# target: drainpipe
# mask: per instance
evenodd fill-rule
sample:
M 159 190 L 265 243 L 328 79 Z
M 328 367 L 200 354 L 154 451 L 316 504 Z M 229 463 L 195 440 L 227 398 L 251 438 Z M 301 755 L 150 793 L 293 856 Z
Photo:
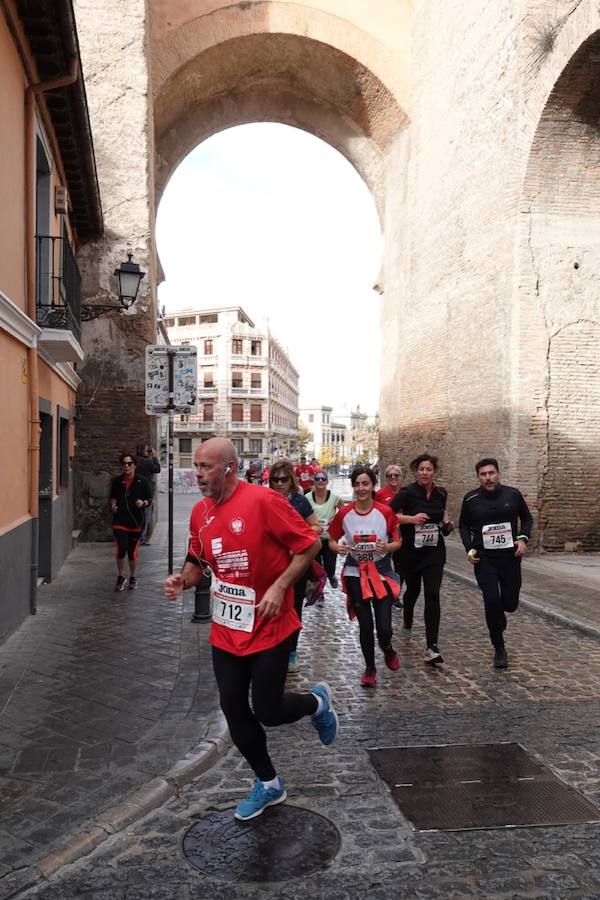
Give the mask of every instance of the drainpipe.
M 30 84 L 25 91 L 25 180 L 26 202 L 25 222 L 26 226 L 26 286 L 27 314 L 32 321 L 36 322 L 36 267 L 35 222 L 36 186 L 35 171 L 35 96 L 73 84 L 78 78 L 78 60 L 74 57 L 68 75 L 44 82 Z M 29 431 L 29 510 L 32 522 L 31 535 L 30 599 L 30 614 L 35 615 L 37 610 L 38 549 L 39 537 L 39 462 L 40 448 L 39 387 L 37 346 L 35 342 L 28 350 L 29 380 L 29 404 L 30 408 Z

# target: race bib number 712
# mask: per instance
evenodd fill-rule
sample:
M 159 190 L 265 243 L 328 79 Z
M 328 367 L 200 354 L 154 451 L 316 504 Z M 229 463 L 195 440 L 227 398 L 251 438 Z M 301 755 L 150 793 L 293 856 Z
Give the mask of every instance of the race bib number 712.
M 255 618 L 255 591 L 246 586 L 227 583 L 217 578 L 211 590 L 213 602 L 213 621 L 227 628 L 244 631 L 249 633 L 253 630 Z

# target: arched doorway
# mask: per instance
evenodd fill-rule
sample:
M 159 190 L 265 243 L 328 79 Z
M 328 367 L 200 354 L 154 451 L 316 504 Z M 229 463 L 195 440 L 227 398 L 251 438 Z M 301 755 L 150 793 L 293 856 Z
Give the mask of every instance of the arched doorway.
M 600 164 L 600 32 L 596 32 L 580 46 L 554 85 L 541 116 L 532 145 L 524 187 L 522 207 L 520 302 L 518 306 L 519 359 L 519 394 L 520 468 L 535 473 L 538 502 L 540 546 L 551 551 L 567 548 L 600 549 L 600 516 L 592 499 L 600 494 L 600 355 L 597 348 L 600 331 L 600 182 L 597 176 Z

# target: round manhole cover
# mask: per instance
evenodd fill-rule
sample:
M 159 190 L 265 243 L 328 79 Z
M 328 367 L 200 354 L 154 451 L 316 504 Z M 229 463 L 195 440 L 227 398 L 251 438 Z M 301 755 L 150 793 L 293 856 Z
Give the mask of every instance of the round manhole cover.
M 240 822 L 234 819 L 232 809 L 207 814 L 187 831 L 183 839 L 182 849 L 187 862 L 204 874 L 217 880 L 228 882 L 278 882 L 297 878 L 322 869 L 338 853 L 341 843 L 339 831 L 329 820 L 313 812 L 289 805 L 280 805 L 247 822 Z

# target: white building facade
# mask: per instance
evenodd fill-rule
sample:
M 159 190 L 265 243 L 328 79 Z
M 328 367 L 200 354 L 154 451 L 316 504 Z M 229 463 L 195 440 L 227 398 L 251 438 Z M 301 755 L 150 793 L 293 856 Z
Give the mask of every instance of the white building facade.
M 279 456 L 296 453 L 298 436 L 298 373 L 281 344 L 275 339 L 266 326 L 256 326 L 241 307 L 226 307 L 206 310 L 188 308 L 169 313 L 164 322 L 172 345 L 191 344 L 198 348 L 198 409 L 195 415 L 175 417 L 174 465 L 180 468 L 191 468 L 196 447 L 203 441 L 214 436 L 227 437 L 234 443 L 240 459 L 240 471 L 256 460 L 263 466 Z
M 348 430 L 344 424 L 334 420 L 333 408 L 329 406 L 303 406 L 300 410 L 300 420 L 306 427 L 310 435 L 306 448 L 306 457 L 316 457 L 322 465 L 338 465 L 350 461 L 350 447 L 348 441 Z

